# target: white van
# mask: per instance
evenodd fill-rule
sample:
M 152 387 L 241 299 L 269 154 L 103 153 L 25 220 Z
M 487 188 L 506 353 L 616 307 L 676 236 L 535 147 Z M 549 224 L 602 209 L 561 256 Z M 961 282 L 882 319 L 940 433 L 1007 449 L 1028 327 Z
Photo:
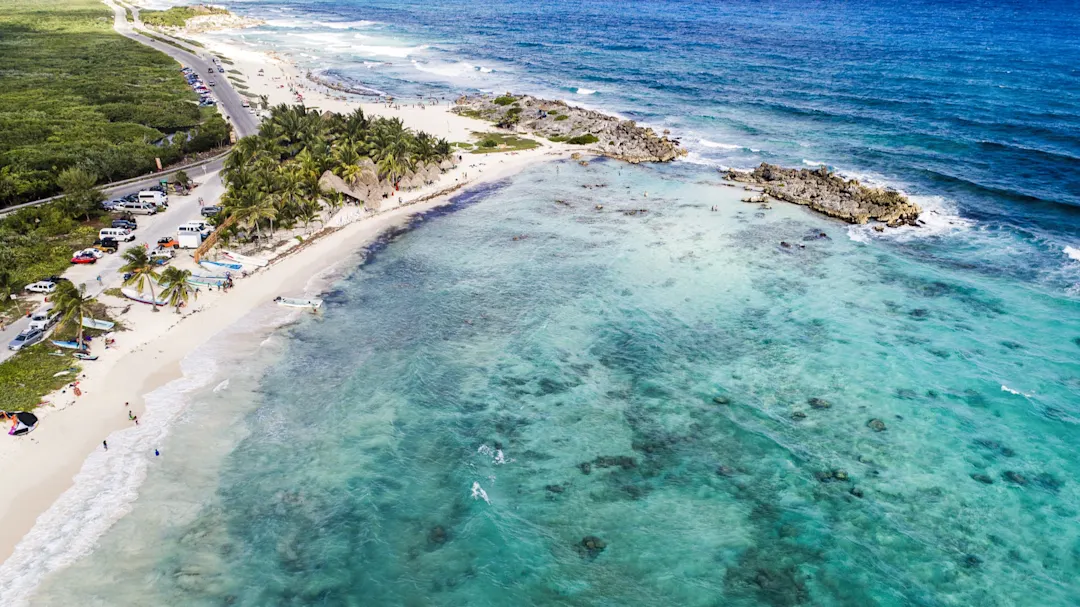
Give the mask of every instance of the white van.
M 138 201 L 140 202 L 152 204 L 159 208 L 167 207 L 168 199 L 167 195 L 157 191 L 149 190 L 138 192 Z
M 179 235 L 196 233 L 202 235 L 204 238 L 209 235 L 212 231 L 208 225 L 202 222 L 192 221 L 178 226 L 177 230 Z
M 131 202 L 126 202 L 116 207 L 115 210 L 126 211 L 135 214 L 140 214 L 151 215 L 156 214 L 158 207 L 154 203 L 146 202 L 133 201 Z
M 29 325 L 30 330 L 39 330 L 44 331 L 51 327 L 58 322 L 60 316 L 58 312 L 54 311 L 52 305 L 44 306 L 32 313 Z
M 99 231 L 99 239 L 103 240 L 107 238 L 112 238 L 118 241 L 127 242 L 135 240 L 135 235 L 131 233 L 131 231 L 125 228 L 104 228 Z

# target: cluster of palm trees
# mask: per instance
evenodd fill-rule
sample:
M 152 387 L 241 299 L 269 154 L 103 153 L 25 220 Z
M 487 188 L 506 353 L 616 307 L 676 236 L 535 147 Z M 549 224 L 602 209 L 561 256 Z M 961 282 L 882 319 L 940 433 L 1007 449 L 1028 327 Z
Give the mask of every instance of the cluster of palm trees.
M 163 272 L 159 272 L 144 248 L 136 246 L 126 250 L 123 255 L 126 264 L 120 270 L 131 275 L 124 281 L 124 285 L 132 285 L 141 293 L 148 288 L 150 292 L 154 311 L 158 311 L 157 298 L 154 287 L 158 285 L 162 288 L 161 297 L 180 314 L 180 308 L 193 298 L 197 298 L 197 290 L 187 281 L 192 272 L 172 267 L 166 268 Z M 57 331 L 66 331 L 74 327 L 77 344 L 84 344 L 85 333 L 84 318 L 93 318 L 95 310 L 99 305 L 96 299 L 87 295 L 85 285 L 77 286 L 69 281 L 60 281 L 53 297 L 54 309 L 59 316 Z
M 158 301 L 164 301 L 173 307 L 178 315 L 181 307 L 192 298 L 197 298 L 198 292 L 188 279 L 192 276 L 190 271 L 170 266 L 159 272 L 157 266 L 143 247 L 134 246 L 125 250 L 123 257 L 125 264 L 120 269 L 127 277 L 124 281 L 125 285 L 134 286 L 139 294 L 148 288 L 154 312 L 158 311 Z M 155 284 L 161 287 L 160 300 L 155 292 Z
M 222 199 L 224 208 L 221 218 L 232 217 L 234 226 L 252 228 L 261 239 L 264 226 L 273 234 L 275 227 L 290 227 L 318 220 L 323 201 L 332 206 L 342 203 L 341 197 L 324 191 L 320 185 L 321 176 L 328 170 L 350 184 L 360 184 L 363 179 L 381 184 L 380 194 L 392 191 L 405 181 L 428 177 L 453 155 L 450 143 L 422 132 L 416 133 L 405 127 L 400 119 L 368 118 L 360 108 L 348 115 L 312 110 L 302 105 L 290 106 L 282 104 L 271 109 L 270 117 L 263 122 L 258 134 L 239 140 L 227 160 L 222 173 L 227 189 Z M 364 187 L 365 196 L 375 188 Z

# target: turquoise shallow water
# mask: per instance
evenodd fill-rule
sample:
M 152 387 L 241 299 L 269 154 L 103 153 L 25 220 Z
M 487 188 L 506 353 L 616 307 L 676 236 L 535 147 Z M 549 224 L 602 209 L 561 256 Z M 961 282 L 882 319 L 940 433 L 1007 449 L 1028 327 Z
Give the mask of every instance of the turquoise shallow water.
M 546 164 L 485 190 L 470 192 L 378 246 L 330 291 L 322 318 L 306 317 L 260 346 L 247 342 L 220 372 L 228 387 L 200 392 L 154 462 L 134 509 L 105 535 L 94 553 L 47 579 L 33 604 L 52 605 L 1069 605 L 1079 603 L 1076 445 L 1080 397 L 1080 306 L 1073 298 L 988 270 L 952 237 L 852 240 L 850 229 L 787 205 L 764 209 L 738 201 L 742 190 L 719 186 L 715 173 L 690 166 L 648 167 L 596 162 Z

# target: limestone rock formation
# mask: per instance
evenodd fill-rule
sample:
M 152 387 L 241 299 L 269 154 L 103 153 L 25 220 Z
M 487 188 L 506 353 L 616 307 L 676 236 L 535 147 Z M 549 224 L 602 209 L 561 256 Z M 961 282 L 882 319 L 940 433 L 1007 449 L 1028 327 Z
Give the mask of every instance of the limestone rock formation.
M 687 153 L 676 141 L 666 135 L 658 136 L 650 129 L 637 126 L 634 121 L 624 120 L 598 112 L 568 105 L 564 102 L 539 99 L 531 96 L 515 96 L 505 95 L 500 97 L 482 96 L 463 96 L 456 101 L 455 113 L 491 121 L 504 128 L 519 129 L 556 141 L 568 141 L 581 136 L 582 144 L 595 153 L 633 163 L 671 161 Z
M 824 167 L 816 169 L 789 169 L 763 163 L 751 172 L 729 170 L 725 176 L 734 181 L 762 186 L 764 194 L 777 199 L 806 206 L 820 213 L 855 224 L 864 224 L 872 220 L 881 221 L 892 227 L 903 225 L 917 226 L 921 209 L 899 192 L 890 189 L 866 187 L 855 180 L 846 180 Z

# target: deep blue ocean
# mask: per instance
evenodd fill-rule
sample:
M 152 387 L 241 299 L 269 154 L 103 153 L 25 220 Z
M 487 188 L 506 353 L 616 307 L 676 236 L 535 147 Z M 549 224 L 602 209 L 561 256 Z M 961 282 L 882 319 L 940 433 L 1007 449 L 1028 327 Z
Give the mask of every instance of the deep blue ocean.
M 1075 3 L 968 2 L 432 2 L 236 2 L 230 9 L 268 21 L 253 29 L 215 34 L 238 44 L 287 53 L 306 66 L 401 97 L 512 91 L 559 98 L 669 129 L 692 153 L 669 166 L 552 162 L 461 195 L 341 265 L 322 314 L 273 330 L 262 317 L 207 345 L 184 369 L 196 381 L 158 459 L 142 453 L 148 471 L 126 513 L 80 558 L 53 558 L 33 605 L 335 605 L 1068 606 L 1080 604 L 1080 11 Z M 750 206 L 720 180 L 722 167 L 749 168 L 763 161 L 791 166 L 826 164 L 847 175 L 903 190 L 923 205 L 928 226 L 879 233 L 825 219 L 793 205 Z M 63 555 L 64 534 L 41 531 L 42 553 Z M 27 561 L 23 579 L 42 577 L 38 561 Z M 73 521 L 98 512 L 73 508 Z

